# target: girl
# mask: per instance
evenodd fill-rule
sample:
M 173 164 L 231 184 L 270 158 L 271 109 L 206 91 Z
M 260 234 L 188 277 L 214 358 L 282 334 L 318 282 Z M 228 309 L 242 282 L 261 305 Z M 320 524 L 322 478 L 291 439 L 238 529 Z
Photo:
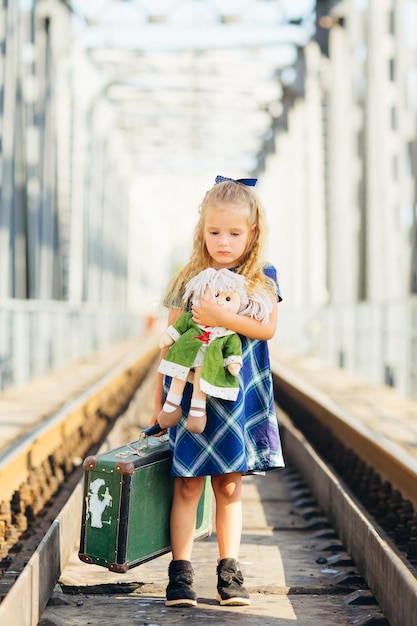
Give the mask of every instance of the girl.
M 165 296 L 164 303 L 169 309 L 168 325 L 172 325 L 182 314 L 182 298 L 186 282 L 208 266 L 218 270 L 224 268 L 245 276 L 250 290 L 267 289 L 271 298 L 272 310 L 266 325 L 254 318 L 226 311 L 215 303 L 200 300 L 200 306 L 191 306 L 194 322 L 200 325 L 222 326 L 241 335 L 243 365 L 239 375 L 239 393 L 235 402 L 209 397 L 207 404 L 207 425 L 201 434 L 190 433 L 186 428 L 186 418 L 189 409 L 191 384 L 183 397 L 170 394 L 170 405 L 163 402 L 169 387 L 168 380 L 164 386 L 162 373 L 157 375 L 154 412 L 150 424 L 155 424 L 162 409 L 167 412 L 181 405 L 183 416 L 178 425 L 169 429 L 173 459 L 174 493 L 170 524 L 172 553 L 166 597 L 166 606 L 193 606 L 197 604 L 197 596 L 193 588 L 193 572 L 190 561 L 194 536 L 197 508 L 204 484 L 204 477 L 210 475 L 216 502 L 216 527 L 219 555 L 217 567 L 217 599 L 221 605 L 249 605 L 250 601 L 238 563 L 242 526 L 241 482 L 242 474 L 259 472 L 284 466 L 277 423 L 273 405 L 273 394 L 267 341 L 273 337 L 277 322 L 277 302 L 281 300 L 275 267 L 266 264 L 263 258 L 266 235 L 263 211 L 253 189 L 256 179 L 235 180 L 218 176 L 214 186 L 206 194 L 200 208 L 200 218 L 195 229 L 192 255 L 189 262 L 172 281 Z M 160 352 L 163 359 L 167 351 L 166 347 Z

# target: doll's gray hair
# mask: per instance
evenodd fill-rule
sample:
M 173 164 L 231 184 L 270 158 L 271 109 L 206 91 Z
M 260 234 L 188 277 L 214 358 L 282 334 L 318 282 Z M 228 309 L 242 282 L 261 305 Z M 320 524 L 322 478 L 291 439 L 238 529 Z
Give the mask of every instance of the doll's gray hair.
M 252 317 L 264 324 L 266 324 L 269 320 L 269 316 L 272 310 L 271 296 L 264 290 L 258 290 L 258 291 L 248 296 L 248 302 L 247 306 L 239 311 L 240 314 Z
M 270 297 L 265 291 L 260 290 L 253 294 L 248 295 L 247 290 L 247 281 L 243 276 L 227 269 L 219 269 L 209 268 L 202 271 L 190 280 L 186 285 L 183 300 L 199 306 L 199 302 L 203 297 L 207 289 L 209 288 L 214 298 L 218 292 L 228 293 L 237 292 L 241 299 L 241 303 L 239 313 L 245 315 L 253 317 L 264 324 L 268 322 L 270 313 L 272 310 L 272 305 Z

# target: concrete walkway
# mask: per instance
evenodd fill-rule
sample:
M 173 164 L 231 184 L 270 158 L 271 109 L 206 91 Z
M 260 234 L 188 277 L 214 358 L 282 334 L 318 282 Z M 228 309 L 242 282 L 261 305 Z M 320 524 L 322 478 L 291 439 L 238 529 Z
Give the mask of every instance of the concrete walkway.
M 301 504 L 305 494 L 300 491 L 297 477 L 288 469 L 272 472 L 264 477 L 244 477 L 244 527 L 241 547 L 240 562 L 252 603 L 250 607 L 220 607 L 216 601 L 216 581 L 217 543 L 215 534 L 194 544 L 193 565 L 195 572 L 195 587 L 198 594 L 198 606 L 190 609 L 166 608 L 164 602 L 169 554 L 131 570 L 126 574 L 113 574 L 100 567 L 81 563 L 75 553 L 60 579 L 62 593 L 57 589 L 53 601 L 43 614 L 40 626 L 61 626 L 132 624 L 160 626 L 170 625 L 217 624 L 248 626 L 285 626 L 295 623 L 299 626 L 330 626 L 351 624 L 353 618 L 365 617 L 366 607 L 350 607 L 345 601 L 351 590 L 339 584 L 345 568 L 316 563 L 318 557 L 330 557 L 327 551 L 328 540 L 322 535 L 330 530 L 315 530 L 322 525 L 318 511 L 312 514 L 313 523 Z M 349 562 L 340 545 L 339 556 L 343 555 L 342 563 Z

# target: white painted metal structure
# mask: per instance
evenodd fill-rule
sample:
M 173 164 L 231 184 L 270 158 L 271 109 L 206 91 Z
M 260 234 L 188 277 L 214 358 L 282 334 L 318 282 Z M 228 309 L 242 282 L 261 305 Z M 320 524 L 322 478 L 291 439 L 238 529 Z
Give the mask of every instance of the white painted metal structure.
M 294 42 L 307 42 L 306 30 L 286 25 L 293 14 L 285 0 L 278 3 L 262 1 L 222 3 L 101 0 L 0 0 L 0 373 L 0 387 L 23 381 L 127 336 L 138 333 L 149 310 L 156 314 L 158 297 L 174 267 L 183 260 L 201 195 L 217 173 L 239 176 L 262 168 L 272 139 L 271 129 L 282 91 L 277 72 L 295 60 Z
M 28 372 L 24 354 L 12 366 L 11 345 L 17 336 L 7 311 L 20 307 L 30 319 L 41 300 L 47 318 L 57 299 L 68 312 L 94 309 L 94 325 L 99 327 L 104 307 L 127 320 L 109 340 L 114 341 L 138 330 L 133 320 L 158 310 L 158 299 L 170 274 L 187 257 L 198 204 L 217 173 L 229 176 L 259 175 L 258 191 L 267 211 L 270 233 L 270 259 L 280 270 L 283 293 L 277 341 L 302 352 L 312 351 L 334 364 L 352 369 L 372 382 L 393 384 L 409 395 L 417 395 L 417 47 L 415 31 L 417 0 L 317 0 L 318 29 L 313 40 L 309 0 L 298 15 L 291 0 L 188 0 L 1 0 L 0 117 L 1 198 L 0 203 L 0 358 L 6 383 L 24 379 L 13 368 Z M 87 352 L 101 346 L 88 343 L 88 329 L 81 342 Z M 41 357 L 38 361 L 54 367 L 57 363 Z M 288 22 L 301 16 L 301 26 Z
M 417 100 L 417 0 L 346 0 L 317 2 L 319 25 L 326 25 L 316 33 L 322 47 L 314 40 L 301 52 L 305 65 L 305 91 L 302 99 L 293 92 L 286 130 L 278 135 L 276 154 L 269 161 L 280 184 L 275 229 L 286 304 L 281 307 L 279 341 L 302 352 L 311 351 L 335 365 L 341 365 L 378 384 L 385 382 L 394 385 L 409 395 L 417 396 Z M 270 177 L 271 171 L 268 166 L 265 175 Z

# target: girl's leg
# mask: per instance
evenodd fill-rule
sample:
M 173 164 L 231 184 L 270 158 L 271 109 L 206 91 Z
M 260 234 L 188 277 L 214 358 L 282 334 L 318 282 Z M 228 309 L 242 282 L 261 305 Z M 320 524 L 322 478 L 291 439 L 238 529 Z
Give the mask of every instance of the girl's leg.
M 200 497 L 203 490 L 205 477 L 201 476 L 189 478 L 180 478 L 178 477 L 174 479 L 174 494 L 171 512 L 170 525 L 172 553 L 174 560 L 181 559 L 190 560 L 194 538 L 196 519 L 196 513 Z
M 220 559 L 227 558 L 233 558 L 238 559 L 241 539 L 242 521 L 241 482 L 242 478 L 240 473 L 230 473 L 212 476 L 212 484 L 216 501 L 216 528 Z
M 197 602 L 197 596 L 192 587 L 193 581 L 193 572 L 190 560 L 194 536 L 198 503 L 204 486 L 204 477 L 196 477 L 192 478 L 174 478 L 174 494 L 170 521 L 172 556 L 172 560 L 169 566 L 169 583 L 166 590 L 166 606 L 195 606 Z
M 243 577 L 239 567 L 238 559 L 241 539 L 242 525 L 241 478 L 240 473 L 230 473 L 211 477 L 216 500 L 216 525 L 219 553 L 219 559 L 217 569 L 218 578 L 217 589 L 217 599 L 221 605 L 238 605 L 245 606 L 250 604 L 249 594 L 243 585 Z

